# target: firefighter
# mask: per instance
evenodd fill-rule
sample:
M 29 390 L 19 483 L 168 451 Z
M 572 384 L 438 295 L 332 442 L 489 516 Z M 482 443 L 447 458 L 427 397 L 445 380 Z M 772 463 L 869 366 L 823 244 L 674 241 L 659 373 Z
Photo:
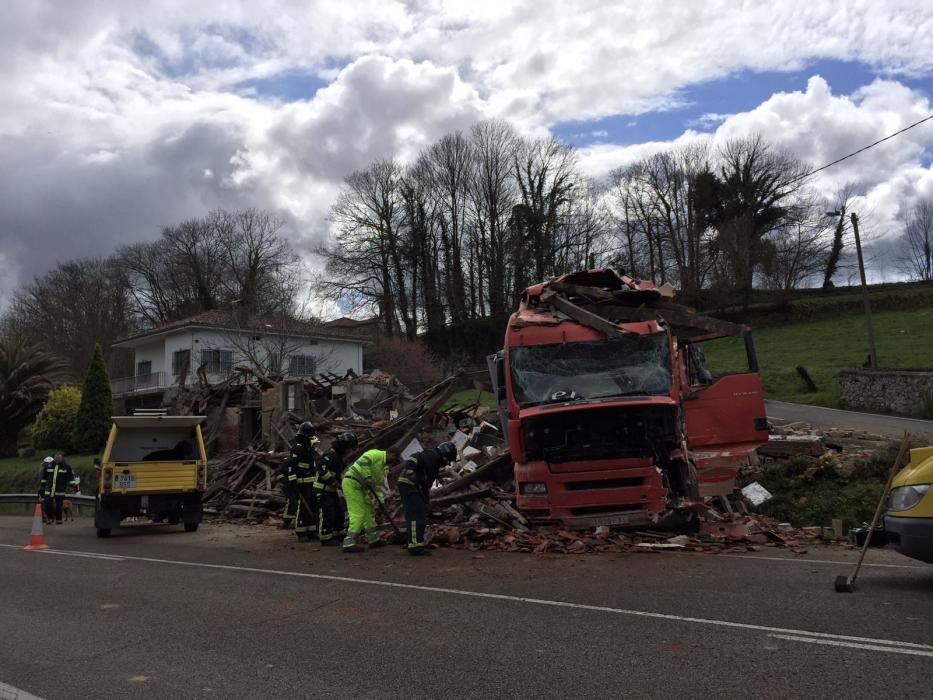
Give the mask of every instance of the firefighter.
M 424 450 L 409 457 L 403 462 L 398 481 L 398 488 L 405 513 L 407 528 L 407 540 L 406 547 L 409 553 L 415 555 L 427 552 L 425 537 L 427 510 L 430 498 L 430 489 L 438 477 L 439 469 L 457 460 L 458 450 L 452 442 L 445 442 L 434 448 Z
M 399 462 L 399 453 L 395 448 L 384 450 L 372 449 L 362 454 L 346 471 L 342 481 L 342 488 L 346 501 L 349 518 L 348 530 L 342 544 L 344 553 L 359 551 L 359 538 L 362 534 L 370 547 L 378 547 L 384 544 L 379 537 L 376 527 L 373 498 L 381 505 L 385 499 L 383 484 L 387 467 Z
M 316 478 L 316 458 L 314 446 L 319 443 L 314 426 L 306 420 L 299 428 L 290 449 L 288 480 L 295 488 L 297 499 L 297 513 L 295 525 L 295 531 L 299 541 L 311 541 L 317 537 L 317 523 L 318 517 L 314 489 Z
M 53 464 L 54 460 L 51 455 L 44 458 L 43 462 L 40 465 L 37 474 L 37 480 L 41 482 L 43 481 L 45 470 L 47 466 Z M 40 485 L 40 490 L 39 497 L 42 501 L 43 521 L 46 525 L 52 521 L 46 507 L 46 499 Z
M 335 437 L 330 449 L 324 453 L 319 462 L 318 480 L 315 486 L 319 512 L 318 531 L 319 539 L 323 545 L 337 544 L 336 537 L 340 536 L 343 530 L 345 516 L 338 491 L 345 467 L 345 454 L 357 446 L 358 440 L 354 433 L 346 432 Z
M 39 497 L 45 499 L 46 514 L 50 523 L 53 519 L 58 524 L 62 524 L 63 508 L 63 500 L 69 486 L 76 486 L 76 481 L 74 471 L 70 465 L 65 461 L 62 453 L 56 453 L 51 463 L 44 463 L 39 493 Z
M 290 456 L 281 461 L 276 470 L 274 478 L 275 482 L 281 485 L 287 500 L 283 513 L 282 529 L 294 529 L 296 516 L 298 511 L 298 501 L 297 486 L 294 481 L 289 480 L 290 468 Z

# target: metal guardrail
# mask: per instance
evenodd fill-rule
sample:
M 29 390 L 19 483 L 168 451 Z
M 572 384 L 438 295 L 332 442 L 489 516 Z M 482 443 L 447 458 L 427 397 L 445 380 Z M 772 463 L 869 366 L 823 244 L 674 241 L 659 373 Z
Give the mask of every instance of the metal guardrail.
M 0 504 L 25 504 L 28 508 L 35 505 L 39 500 L 36 493 L 17 494 L 13 493 L 8 493 L 4 494 L 0 494 Z M 96 501 L 96 496 L 80 494 L 69 494 L 64 497 L 69 500 L 78 508 L 93 508 Z
M 36 493 L 26 494 L 11 494 L 0 494 L 0 503 L 34 503 L 39 500 Z M 64 497 L 74 503 L 85 505 L 94 505 L 96 498 L 95 496 L 80 494 L 69 494 Z
M 26 494 L 0 494 L 0 504 L 23 504 L 27 506 L 33 506 L 39 500 L 36 493 Z M 86 507 L 93 508 L 96 502 L 96 496 L 80 494 L 70 494 L 65 497 L 78 507 Z M 214 508 L 204 507 L 202 512 L 206 515 L 219 515 L 221 512 Z M 0 700 L 3 700 L 1 695 Z

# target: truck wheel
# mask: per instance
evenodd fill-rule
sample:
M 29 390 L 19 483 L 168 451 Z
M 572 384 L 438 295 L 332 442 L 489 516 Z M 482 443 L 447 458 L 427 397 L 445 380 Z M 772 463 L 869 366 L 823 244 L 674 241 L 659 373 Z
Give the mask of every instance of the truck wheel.
M 193 523 L 188 522 L 184 523 L 184 532 L 193 532 L 198 531 L 199 523 L 195 522 Z
M 97 528 L 97 534 L 98 538 L 109 538 L 111 534 L 111 528 Z

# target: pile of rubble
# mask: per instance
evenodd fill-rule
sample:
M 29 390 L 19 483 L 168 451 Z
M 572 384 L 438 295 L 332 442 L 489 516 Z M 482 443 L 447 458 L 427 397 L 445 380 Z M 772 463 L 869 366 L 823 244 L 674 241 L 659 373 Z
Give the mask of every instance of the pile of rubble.
M 404 398 L 406 410 L 402 415 L 392 408 L 388 413 L 388 419 L 368 421 L 358 414 L 358 410 L 368 411 L 372 415 L 390 403 L 376 393 L 367 391 L 377 400 L 368 402 L 367 408 L 360 409 L 359 403 L 349 403 L 353 410 L 348 412 L 328 411 L 326 415 L 310 413 L 299 414 L 291 410 L 282 411 L 255 442 L 249 448 L 229 453 L 221 462 L 211 464 L 212 480 L 204 500 L 206 506 L 221 514 L 238 517 L 257 518 L 273 515 L 284 507 L 285 499 L 274 480 L 274 472 L 286 454 L 285 448 L 301 422 L 310 418 L 314 423 L 322 440 L 322 449 L 327 449 L 332 438 L 343 432 L 354 432 L 360 441 L 357 450 L 349 456 L 351 460 L 366 450 L 395 444 L 408 445 L 411 452 L 422 449 L 418 439 L 439 442 L 457 433 L 464 454 L 472 458 L 459 465 L 463 474 L 484 465 L 499 454 L 494 446 L 500 442 L 498 437 L 473 440 L 457 428 L 457 420 L 464 421 L 464 409 L 444 409 L 450 396 L 465 384 L 464 376 L 455 374 L 417 396 Z M 331 407 L 353 394 L 353 387 L 366 386 L 353 379 L 347 384 L 336 384 L 347 390 L 336 394 L 339 399 L 329 399 Z M 399 399 L 404 389 L 387 375 L 381 373 L 380 386 L 388 387 L 393 398 Z M 487 437 L 490 431 L 499 432 L 495 426 L 485 422 L 486 427 L 478 426 L 476 432 Z M 460 472 L 446 474 L 449 479 L 459 478 Z M 480 450 L 468 443 L 484 446 Z
M 806 475 L 811 476 L 828 470 L 842 478 L 849 478 L 861 463 L 868 462 L 891 450 L 897 444 L 891 438 L 864 430 L 842 429 L 817 429 L 801 421 L 780 426 L 773 427 L 769 442 L 757 449 L 757 460 L 742 471 L 743 482 L 759 478 L 769 463 L 780 462 L 796 458 L 810 462 Z
M 682 551 L 709 553 L 757 551 L 763 547 L 785 548 L 799 554 L 805 553 L 808 544 L 833 543 L 850 546 L 841 536 L 829 529 L 817 527 L 797 528 L 758 515 L 738 515 L 726 516 L 715 514 L 717 518 L 699 522 L 699 533 L 673 535 L 669 532 L 647 530 L 623 533 L 614 532 L 603 526 L 589 532 L 570 531 L 558 528 L 515 529 L 492 525 L 477 519 L 461 524 L 442 523 L 434 526 L 431 541 L 434 546 L 474 551 L 498 551 L 532 553 L 539 555 L 556 553 L 565 554 Z

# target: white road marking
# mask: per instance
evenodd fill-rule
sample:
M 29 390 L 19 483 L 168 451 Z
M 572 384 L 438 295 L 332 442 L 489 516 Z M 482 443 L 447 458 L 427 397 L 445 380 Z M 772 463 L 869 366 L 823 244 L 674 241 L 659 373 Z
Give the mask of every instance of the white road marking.
M 40 700 L 42 699 L 16 687 L 0 682 L 0 700 Z
M 792 635 L 770 634 L 767 636 L 778 639 L 813 644 L 859 649 L 909 655 L 929 657 L 933 658 L 933 651 L 929 651 L 913 648 L 905 648 L 902 646 L 884 646 L 877 644 L 868 644 L 848 642 L 825 639 L 817 639 L 810 637 Z
M 124 556 L 124 560 L 170 565 L 270 575 L 337 582 L 466 597 L 559 608 L 600 612 L 627 616 L 762 632 L 814 639 L 828 640 L 898 648 L 918 649 L 933 653 L 933 645 L 921 644 L 902 641 L 775 627 L 707 618 L 702 618 L 655 612 L 543 599 L 467 590 L 334 575 L 231 565 L 133 556 Z M 75 552 L 79 554 L 89 554 L 84 552 Z
M 772 561 L 788 563 L 819 564 L 826 564 L 844 567 L 855 565 L 855 561 L 826 560 L 818 559 L 775 557 L 722 553 L 724 554 L 713 555 L 713 558 L 728 558 L 763 561 Z M 919 571 L 925 571 L 933 573 L 933 567 L 904 564 L 865 563 L 861 566 L 868 567 L 899 569 L 907 569 Z
M 46 550 L 39 550 L 39 553 L 47 555 L 58 555 L 78 557 L 97 559 L 115 561 L 123 561 L 124 557 L 103 554 L 67 551 L 52 549 Z

